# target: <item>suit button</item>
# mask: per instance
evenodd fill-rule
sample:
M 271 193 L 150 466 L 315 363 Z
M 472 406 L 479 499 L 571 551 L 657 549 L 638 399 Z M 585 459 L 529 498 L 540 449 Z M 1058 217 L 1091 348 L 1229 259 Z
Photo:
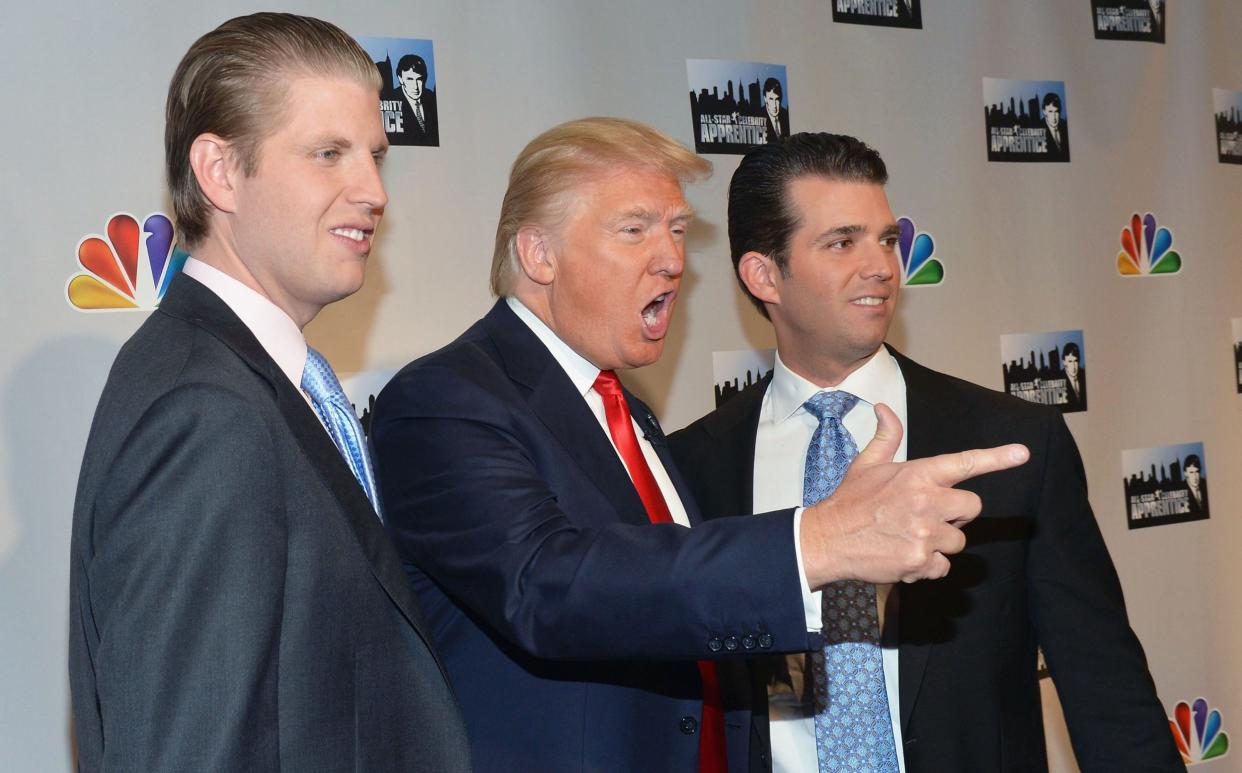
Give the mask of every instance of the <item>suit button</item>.
M 719 652 L 724 645 L 720 637 L 714 636 L 709 640 L 708 645 L 709 649 L 713 652 Z
M 693 735 L 697 730 L 697 720 L 691 716 L 684 716 L 680 721 L 680 731 L 687 735 Z
M 738 637 L 729 634 L 724 640 L 724 648 L 729 651 L 736 651 L 739 645 Z
M 770 649 L 773 645 L 773 637 L 768 633 L 763 633 L 758 638 L 758 645 L 760 649 Z
M 741 641 L 743 649 L 752 650 L 755 648 L 757 642 L 755 636 L 751 634 L 745 634 Z

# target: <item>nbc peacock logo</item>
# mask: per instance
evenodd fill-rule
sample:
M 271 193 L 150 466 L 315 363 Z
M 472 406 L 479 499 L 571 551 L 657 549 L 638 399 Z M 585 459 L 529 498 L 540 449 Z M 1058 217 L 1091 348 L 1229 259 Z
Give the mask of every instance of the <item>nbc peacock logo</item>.
M 136 217 L 126 213 L 113 214 L 106 222 L 106 235 L 87 235 L 77 244 L 77 261 L 84 270 L 71 276 L 66 285 L 66 299 L 73 308 L 85 312 L 102 311 L 153 310 L 158 306 L 172 278 L 183 266 L 188 254 L 174 243 L 174 229 L 169 217 L 157 212 L 147 216 L 140 226 Z
M 1190 765 L 1222 757 L 1226 754 L 1229 748 L 1228 734 L 1222 731 L 1222 718 L 1218 709 L 1209 709 L 1207 701 L 1200 696 L 1192 704 L 1182 701 L 1175 706 L 1174 715 L 1169 721 L 1176 745 L 1185 764 Z
M 1141 218 L 1137 212 L 1132 215 L 1129 226 L 1122 229 L 1120 238 L 1122 249 L 1117 256 L 1117 269 L 1122 276 L 1171 275 L 1180 272 L 1182 265 L 1180 254 L 1172 249 L 1173 235 L 1168 227 L 1158 227 L 1155 216 L 1150 212 Z
M 940 261 L 932 257 L 935 247 L 934 241 L 930 233 L 918 232 L 913 221 L 907 217 L 902 217 L 898 219 L 899 233 L 898 244 L 902 270 L 902 286 L 927 286 L 940 284 L 944 278 L 944 268 Z

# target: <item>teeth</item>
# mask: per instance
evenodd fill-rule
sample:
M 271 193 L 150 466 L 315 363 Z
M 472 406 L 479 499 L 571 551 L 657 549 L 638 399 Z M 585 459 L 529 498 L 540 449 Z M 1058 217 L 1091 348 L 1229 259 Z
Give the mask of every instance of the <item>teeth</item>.
M 360 229 L 341 228 L 334 228 L 329 232 L 356 241 L 362 241 L 365 235 Z
M 857 305 L 875 306 L 883 303 L 883 299 L 876 297 L 864 297 L 851 302 Z

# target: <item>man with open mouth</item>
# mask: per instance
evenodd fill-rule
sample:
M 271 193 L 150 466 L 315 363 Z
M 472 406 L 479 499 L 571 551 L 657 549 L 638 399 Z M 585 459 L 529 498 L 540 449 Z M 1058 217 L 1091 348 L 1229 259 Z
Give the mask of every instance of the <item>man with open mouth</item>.
M 662 353 L 685 265 L 685 238 L 692 216 L 682 185 L 707 175 L 709 164 L 658 131 L 631 121 L 595 117 L 556 126 L 533 140 L 516 159 L 501 210 L 491 277 L 496 306 L 456 341 L 402 369 L 376 400 L 372 429 L 385 512 L 460 699 L 476 770 L 744 771 L 750 744 L 746 681 L 729 678 L 745 654 L 814 651 L 820 644 L 820 609 L 810 603 L 812 593 L 858 562 L 867 532 L 889 549 L 867 558 L 866 579 L 885 582 L 941 576 L 964 541 L 959 527 L 977 513 L 977 497 L 949 487 L 965 477 L 1022 463 L 1027 451 L 1015 445 L 901 465 L 889 464 L 900 433 L 890 410 L 878 411 L 883 437 L 864 451 L 837 495 L 816 506 L 705 523 L 676 470 L 655 416 L 620 385 L 615 371 L 648 366 Z

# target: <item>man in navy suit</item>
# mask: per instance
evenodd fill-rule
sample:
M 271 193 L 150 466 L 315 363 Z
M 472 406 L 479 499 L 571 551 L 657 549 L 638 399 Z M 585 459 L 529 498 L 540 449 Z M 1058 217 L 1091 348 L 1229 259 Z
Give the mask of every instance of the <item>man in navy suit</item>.
M 704 523 L 675 468 L 655 416 L 617 383 L 615 370 L 650 365 L 662 351 L 684 266 L 685 235 L 691 216 L 681 185 L 708 172 L 708 164 L 661 133 L 631 121 L 599 118 L 565 123 L 532 140 L 514 163 L 500 216 L 492 271 L 493 309 L 452 344 L 405 367 L 378 396 L 372 429 L 387 517 L 462 703 L 475 766 L 480 770 L 717 771 L 746 768 L 750 726 L 745 683 L 729 679 L 727 655 L 814 650 L 819 644 L 819 609 L 806 607 L 812 589 L 844 574 L 860 572 L 890 581 L 939 576 L 962 544 L 960 528 L 978 505 L 974 495 L 948 488 L 963 477 L 1021 463 L 1026 449 L 1011 446 L 904 465 L 889 464 L 898 430 L 882 410 L 883 438 L 865 450 L 837 496 L 818 506 Z
M 943 580 L 877 585 L 873 605 L 882 627 L 882 710 L 905 773 L 952 771 L 1043 771 L 1047 769 L 1035 649 L 1041 645 L 1065 713 L 1080 768 L 1084 771 L 1168 771 L 1183 770 L 1138 641 L 1128 625 L 1120 584 L 1087 500 L 1085 478 L 1076 446 L 1057 409 L 1024 402 L 925 368 L 883 345 L 899 299 L 898 226 L 885 197 L 886 167 L 876 152 L 851 136 L 803 133 L 746 154 L 731 181 L 729 203 L 731 255 L 741 288 L 776 330 L 777 356 L 773 374 L 670 438 L 676 458 L 704 512 L 715 514 L 760 512 L 800 501 L 819 419 L 810 409 L 825 395 L 851 395 L 857 402 L 838 419 L 859 447 L 877 431 L 871 408 L 882 401 L 901 416 L 907 430 L 898 458 L 916 459 L 1013 438 L 1030 447 L 1031 464 L 963 483 L 983 501 L 983 513 L 964 528 L 966 545 Z M 815 741 L 824 713 L 808 676 L 825 666 L 823 657 L 762 657 L 754 659 L 754 771 L 820 771 L 825 752 Z M 836 590 L 824 590 L 826 608 Z

